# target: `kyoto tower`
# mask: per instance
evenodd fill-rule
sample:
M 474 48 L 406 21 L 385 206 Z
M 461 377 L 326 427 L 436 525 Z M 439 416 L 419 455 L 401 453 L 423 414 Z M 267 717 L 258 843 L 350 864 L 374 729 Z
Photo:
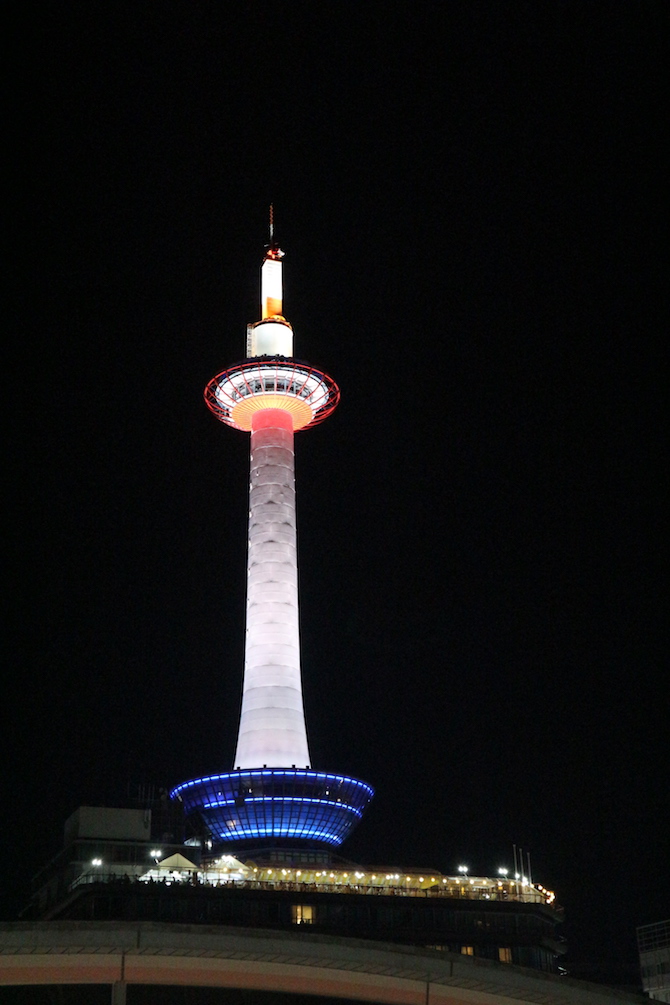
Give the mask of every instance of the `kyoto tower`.
M 359 821 L 374 792 L 369 784 L 344 775 L 314 770 L 310 761 L 301 684 L 294 462 L 294 431 L 309 429 L 326 419 L 338 404 L 340 392 L 332 377 L 293 357 L 293 328 L 283 315 L 283 252 L 275 240 L 271 207 L 270 238 L 261 267 L 261 319 L 247 326 L 246 359 L 217 374 L 204 389 L 205 403 L 221 422 L 251 434 L 245 662 L 240 723 L 233 771 L 182 782 L 170 795 L 183 801 L 185 812 L 202 820 L 213 841 L 237 848 L 277 845 L 284 847 L 338 847 Z

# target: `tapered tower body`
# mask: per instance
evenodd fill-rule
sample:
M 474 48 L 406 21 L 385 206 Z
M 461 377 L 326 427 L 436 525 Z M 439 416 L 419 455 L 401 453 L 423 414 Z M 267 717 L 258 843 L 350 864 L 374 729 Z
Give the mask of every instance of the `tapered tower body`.
M 294 433 L 322 422 L 337 406 L 341 392 L 329 375 L 293 358 L 293 329 L 283 314 L 283 253 L 275 241 L 271 221 L 270 240 L 261 268 L 261 319 L 247 327 L 247 359 L 216 375 L 205 388 L 205 403 L 223 423 L 251 434 L 245 659 L 241 714 L 234 770 L 182 783 L 171 795 L 182 800 L 188 813 L 197 814 L 216 841 L 234 845 L 296 842 L 337 847 L 357 823 L 374 792 L 368 784 L 336 773 L 316 771 L 311 768 L 302 692 L 300 653 L 294 454 Z
M 238 768 L 265 766 L 310 766 L 310 762 L 302 698 L 298 606 L 297 558 L 293 428 L 291 415 L 279 407 L 253 413 L 251 436 L 245 664 L 242 707 L 235 763 Z

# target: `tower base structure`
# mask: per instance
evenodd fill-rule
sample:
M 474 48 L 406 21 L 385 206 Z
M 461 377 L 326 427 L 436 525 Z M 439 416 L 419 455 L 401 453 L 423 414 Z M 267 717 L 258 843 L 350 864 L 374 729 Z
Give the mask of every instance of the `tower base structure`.
M 331 848 L 340 846 L 357 825 L 374 794 L 372 787 L 366 783 L 343 775 L 316 771 L 308 769 L 263 768 L 212 775 L 182 783 L 171 792 L 171 798 L 181 800 L 187 816 L 198 816 L 210 833 L 214 842 L 238 848 L 266 844 Z

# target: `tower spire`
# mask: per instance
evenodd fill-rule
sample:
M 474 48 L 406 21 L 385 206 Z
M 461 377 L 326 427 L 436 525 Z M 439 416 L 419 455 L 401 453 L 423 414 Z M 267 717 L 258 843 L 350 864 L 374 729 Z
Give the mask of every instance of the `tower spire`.
M 292 356 L 292 329 L 283 316 L 283 268 L 281 260 L 285 254 L 279 247 L 274 237 L 274 206 L 270 203 L 269 212 L 269 240 L 261 268 L 261 322 L 279 322 L 284 328 L 278 327 L 276 323 L 270 328 L 265 328 L 257 333 L 260 337 L 257 341 L 251 330 L 258 326 L 254 325 L 248 327 L 247 352 L 248 356 L 269 355 Z

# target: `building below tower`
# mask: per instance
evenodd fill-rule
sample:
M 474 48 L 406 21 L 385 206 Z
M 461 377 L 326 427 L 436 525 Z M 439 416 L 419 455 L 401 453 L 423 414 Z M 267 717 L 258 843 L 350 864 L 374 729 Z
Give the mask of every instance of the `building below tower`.
M 152 808 L 124 809 L 81 807 L 66 821 L 64 848 L 36 878 L 33 898 L 23 917 L 55 921 L 146 921 L 299 931 L 306 936 L 339 936 L 433 949 L 552 972 L 566 947 L 560 934 L 562 914 L 549 890 L 501 877 L 446 875 L 429 868 L 353 864 L 324 848 L 259 846 L 233 853 L 224 845 L 185 836 L 177 805 L 159 801 Z

